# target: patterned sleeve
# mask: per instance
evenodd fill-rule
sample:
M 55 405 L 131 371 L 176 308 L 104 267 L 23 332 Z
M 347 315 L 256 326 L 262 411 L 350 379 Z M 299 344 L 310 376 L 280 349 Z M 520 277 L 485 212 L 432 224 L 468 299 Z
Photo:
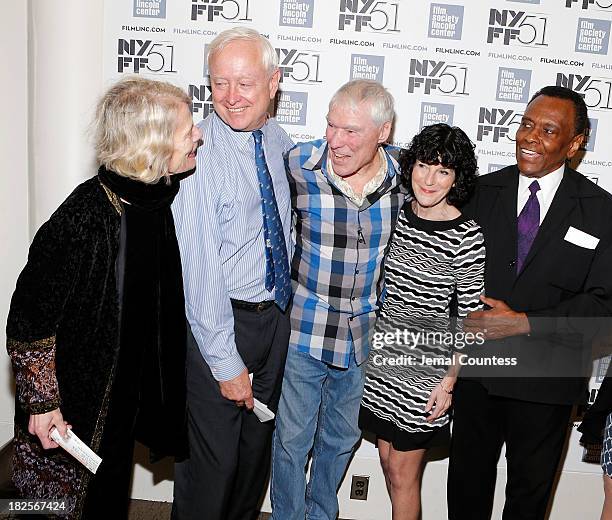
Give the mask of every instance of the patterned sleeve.
M 479 227 L 474 224 L 466 230 L 454 260 L 454 266 L 458 311 L 458 325 L 457 330 L 461 330 L 461 322 L 470 312 L 482 309 L 482 304 L 479 299 L 480 295 L 484 293 L 485 248 L 483 235 Z
M 52 410 L 60 406 L 60 396 L 55 370 L 56 338 L 55 334 L 62 316 L 64 307 L 74 280 L 78 262 L 74 260 L 76 248 L 73 243 L 75 233 L 71 233 L 55 214 L 37 233 L 30 248 L 26 265 L 18 278 L 15 291 L 12 297 L 7 324 L 7 350 L 11 360 L 15 378 L 17 397 L 24 411 L 29 414 L 41 414 Z

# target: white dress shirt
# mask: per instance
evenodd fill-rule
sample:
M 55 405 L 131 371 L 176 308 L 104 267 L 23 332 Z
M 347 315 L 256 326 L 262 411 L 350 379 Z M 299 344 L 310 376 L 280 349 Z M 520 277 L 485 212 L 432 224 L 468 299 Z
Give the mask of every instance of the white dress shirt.
M 540 206 L 540 225 L 541 225 L 552 202 L 563 177 L 565 165 L 554 171 L 547 174 L 540 178 L 526 176 L 521 173 L 519 177 L 517 204 L 517 216 L 520 214 L 530 195 L 529 187 L 534 180 L 538 181 L 540 188 L 536 195 Z

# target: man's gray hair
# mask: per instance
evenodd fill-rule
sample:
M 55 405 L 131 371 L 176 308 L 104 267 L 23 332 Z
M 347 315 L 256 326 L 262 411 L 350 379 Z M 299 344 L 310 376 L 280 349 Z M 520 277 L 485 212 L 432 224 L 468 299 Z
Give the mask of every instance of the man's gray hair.
M 353 108 L 363 103 L 368 103 L 370 107 L 370 111 L 373 122 L 378 126 L 382 125 L 386 122 L 392 123 L 395 115 L 394 108 L 394 99 L 390 92 L 378 82 L 371 80 L 357 79 L 346 83 L 336 91 L 329 104 L 330 111 L 336 104 L 348 102 Z
M 208 60 L 209 66 L 213 57 L 229 44 L 236 41 L 245 41 L 254 43 L 258 45 L 261 53 L 262 64 L 269 74 L 273 74 L 278 67 L 278 57 L 273 47 L 267 38 L 263 36 L 257 31 L 251 28 L 239 26 L 219 33 L 211 42 L 208 49 Z

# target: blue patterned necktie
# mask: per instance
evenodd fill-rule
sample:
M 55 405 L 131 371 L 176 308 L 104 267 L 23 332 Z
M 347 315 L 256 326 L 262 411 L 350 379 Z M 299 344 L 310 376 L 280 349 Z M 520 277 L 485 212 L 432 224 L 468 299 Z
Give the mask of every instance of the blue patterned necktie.
M 288 258 L 284 234 L 276 200 L 271 176 L 266 163 L 262 142 L 262 130 L 254 130 L 253 134 L 255 145 L 255 159 L 262 202 L 264 237 L 266 245 L 266 274 L 265 287 L 269 292 L 275 287 L 275 302 L 284 312 L 289 301 L 291 294 L 291 282 Z
M 524 262 L 527 256 L 538 231 L 540 223 L 540 205 L 536 194 L 540 190 L 539 181 L 535 180 L 529 185 L 530 195 L 521 212 L 518 218 L 517 237 L 517 274 L 521 271 Z

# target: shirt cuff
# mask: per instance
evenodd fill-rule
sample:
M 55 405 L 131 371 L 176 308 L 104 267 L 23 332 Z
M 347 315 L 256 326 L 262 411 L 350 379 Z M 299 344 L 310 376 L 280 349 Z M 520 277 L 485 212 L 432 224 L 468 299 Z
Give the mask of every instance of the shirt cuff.
M 209 365 L 209 367 L 215 380 L 220 381 L 227 381 L 233 379 L 238 376 L 244 371 L 246 367 L 240 355 L 236 351 L 236 353 L 214 365 Z

